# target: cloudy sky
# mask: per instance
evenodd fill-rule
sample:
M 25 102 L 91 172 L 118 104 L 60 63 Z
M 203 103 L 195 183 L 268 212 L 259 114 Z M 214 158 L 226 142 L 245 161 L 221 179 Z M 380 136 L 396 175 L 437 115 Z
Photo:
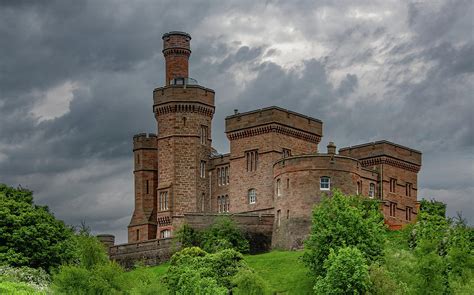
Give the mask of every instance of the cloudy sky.
M 419 198 L 435 198 L 448 203 L 448 213 L 454 216 L 458 210 L 474 223 L 474 133 L 473 129 L 474 93 L 474 68 L 473 1 L 363 1 L 283 1 L 167 1 L 84 1 L 0 1 L 0 182 L 33 189 L 37 203 L 48 205 L 56 216 L 71 224 L 79 224 L 82 219 L 96 232 L 116 234 L 118 242 L 126 242 L 126 230 L 133 208 L 132 135 L 141 132 L 154 132 L 156 128 L 152 108 L 152 90 L 164 84 L 164 64 L 162 56 L 162 34 L 172 30 L 186 31 L 192 35 L 190 73 L 202 85 L 216 90 L 216 112 L 213 124 L 213 144 L 221 152 L 227 152 L 229 147 L 224 132 L 224 118 L 238 108 L 241 112 L 271 105 L 277 105 L 321 119 L 324 123 L 323 151 L 328 141 L 334 141 L 340 147 L 385 139 L 423 151 L 423 166 L 419 176 Z

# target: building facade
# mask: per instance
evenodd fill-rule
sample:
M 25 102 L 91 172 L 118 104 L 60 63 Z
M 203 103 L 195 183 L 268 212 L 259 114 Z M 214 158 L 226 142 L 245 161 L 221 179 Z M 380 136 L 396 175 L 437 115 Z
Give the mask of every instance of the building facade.
M 133 137 L 135 191 L 135 207 L 128 229 L 128 242 L 134 243 L 172 237 L 174 232 L 184 221 L 184 216 L 189 213 L 216 214 L 274 215 L 272 247 L 289 249 L 300 248 L 310 230 L 312 209 L 324 194 L 330 194 L 332 189 L 336 188 L 347 194 L 355 194 L 379 200 L 387 224 L 395 229 L 415 220 L 418 212 L 417 201 L 417 174 L 421 166 L 421 155 L 419 151 L 386 141 L 380 141 L 338 149 L 332 142 L 327 147 L 327 151 L 321 152 L 317 148 L 323 135 L 323 124 L 320 120 L 274 106 L 243 113 L 236 111 L 225 119 L 225 130 L 230 146 L 229 154 L 218 154 L 212 147 L 212 120 L 215 110 L 215 92 L 211 89 L 198 85 L 196 81 L 189 77 L 190 35 L 183 32 L 171 32 L 163 35 L 163 52 L 166 64 L 166 85 L 153 90 L 153 110 L 157 123 L 157 134 L 140 133 Z

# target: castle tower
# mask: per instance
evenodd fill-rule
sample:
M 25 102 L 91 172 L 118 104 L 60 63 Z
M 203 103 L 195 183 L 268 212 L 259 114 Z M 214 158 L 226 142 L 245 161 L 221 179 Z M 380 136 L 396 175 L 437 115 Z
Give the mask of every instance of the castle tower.
M 128 239 L 129 243 L 142 241 L 156 238 L 156 209 L 157 167 L 157 136 L 154 134 L 139 133 L 133 137 L 134 167 L 135 197 L 135 209 L 130 223 L 128 229 Z
M 210 207 L 209 179 L 208 170 L 211 148 L 211 125 L 214 112 L 214 91 L 198 85 L 196 81 L 188 77 L 188 59 L 191 52 L 189 42 L 191 38 L 187 33 L 179 32 L 171 32 L 163 35 L 164 47 L 163 52 L 166 64 L 166 86 L 155 89 L 153 94 L 154 100 L 153 110 L 157 121 L 158 138 L 157 143 L 158 153 L 157 157 L 158 165 L 157 220 L 158 225 L 157 238 L 163 238 L 170 237 L 174 229 L 182 222 L 182 218 L 185 212 L 197 212 L 208 211 Z

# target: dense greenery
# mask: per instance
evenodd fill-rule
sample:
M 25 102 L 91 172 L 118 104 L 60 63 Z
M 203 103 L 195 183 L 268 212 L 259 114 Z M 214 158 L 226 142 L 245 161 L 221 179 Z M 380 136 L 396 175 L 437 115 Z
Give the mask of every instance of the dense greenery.
M 337 254 L 332 248 L 328 257 L 324 263 L 324 267 L 326 271 L 326 276 L 318 278 L 314 290 L 316 294 L 364 294 L 369 290 L 370 284 L 370 279 L 366 260 L 360 250 L 354 247 L 338 248 Z
M 0 186 L 0 264 L 7 264 L 13 266 L 27 266 L 35 268 L 42 268 L 49 271 L 53 268 L 67 262 L 73 258 L 73 246 L 70 242 L 73 235 L 72 229 L 67 227 L 62 221 L 58 220 L 51 214 L 46 206 L 39 206 L 34 204 L 32 192 L 28 190 L 20 188 L 15 189 L 2 184 Z
M 326 270 L 324 267 L 324 262 L 328 257 L 331 249 L 337 250 L 342 247 L 352 246 L 357 247 L 368 261 L 374 261 L 378 259 L 382 256 L 384 241 L 384 232 L 383 217 L 378 208 L 378 202 L 356 196 L 346 196 L 341 193 L 342 192 L 335 190 L 332 197 L 323 197 L 321 203 L 314 208 L 313 213 L 311 234 L 305 244 L 306 252 L 304 256 L 304 261 L 309 268 L 315 275 L 324 277 Z
M 265 287 L 261 278 L 250 270 L 244 260 L 243 255 L 232 249 L 226 249 L 213 253 L 208 253 L 197 247 L 188 247 L 174 254 L 170 261 L 170 266 L 164 280 L 168 286 L 170 294 L 226 294 L 235 287 L 237 292 L 244 291 L 246 287 L 251 288 L 254 293 L 259 294 L 258 290 L 264 291 Z M 254 274 L 252 282 L 249 282 L 248 276 L 250 272 Z
M 213 224 L 208 228 L 200 232 L 196 231 L 185 223 L 177 232 L 177 238 L 183 247 L 189 247 L 196 246 L 202 248 L 205 252 L 213 253 L 225 249 L 233 249 L 241 253 L 249 253 L 249 242 L 244 235 L 239 229 L 233 220 L 228 216 L 221 216 L 215 220 Z

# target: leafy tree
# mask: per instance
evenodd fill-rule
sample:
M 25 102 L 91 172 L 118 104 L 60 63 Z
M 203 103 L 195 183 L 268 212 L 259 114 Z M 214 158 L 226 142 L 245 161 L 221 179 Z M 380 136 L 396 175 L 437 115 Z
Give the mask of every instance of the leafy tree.
M 316 276 L 322 276 L 326 273 L 323 265 L 329 254 L 331 249 L 337 250 L 342 247 L 353 246 L 358 248 L 366 259 L 370 262 L 376 260 L 382 256 L 384 241 L 384 234 L 385 228 L 383 222 L 383 217 L 378 208 L 378 205 L 376 201 L 363 198 L 356 196 L 346 196 L 339 191 L 335 190 L 332 197 L 324 197 L 319 205 L 313 209 L 312 226 L 311 232 L 309 237 L 305 244 L 306 251 L 302 258 L 305 263 Z
M 26 266 L 50 270 L 71 259 L 73 255 L 71 240 L 73 233 L 72 229 L 67 227 L 62 221 L 56 219 L 46 206 L 39 206 L 34 204 L 32 191 L 21 188 L 14 189 L 0 183 L 0 264 L 8 264 L 14 266 Z
M 331 249 L 328 258 L 324 263 L 324 267 L 326 271 L 325 277 L 319 276 L 314 288 L 315 294 L 366 294 L 370 286 L 370 280 L 367 263 L 361 251 L 354 247 L 339 248 L 337 252 Z
M 230 248 L 242 253 L 246 253 L 249 252 L 249 243 L 235 223 L 231 218 L 226 216 L 218 217 L 210 227 L 202 233 L 202 241 L 201 245 L 204 250 L 211 253 L 216 252 L 223 249 L 228 249 Z
M 244 268 L 239 270 L 239 272 L 235 275 L 233 279 L 233 283 L 235 286 L 232 290 L 232 294 L 239 295 L 262 295 L 268 293 L 268 289 L 267 284 L 264 280 L 253 271 L 249 269 Z
M 176 237 L 177 239 L 180 243 L 183 248 L 197 246 L 201 245 L 200 244 L 200 235 L 197 231 L 187 224 L 185 222 L 176 232 Z

